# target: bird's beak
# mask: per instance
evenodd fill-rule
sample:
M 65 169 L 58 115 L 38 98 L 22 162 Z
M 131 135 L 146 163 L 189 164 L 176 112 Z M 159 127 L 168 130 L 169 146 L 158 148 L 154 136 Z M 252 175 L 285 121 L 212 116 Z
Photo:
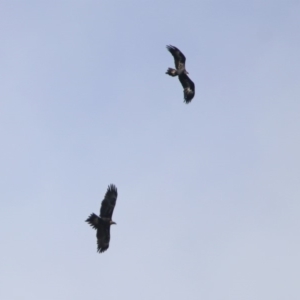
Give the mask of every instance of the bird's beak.
M 117 225 L 117 223 L 113 221 L 112 220 L 111 225 L 115 224 L 113 225 Z

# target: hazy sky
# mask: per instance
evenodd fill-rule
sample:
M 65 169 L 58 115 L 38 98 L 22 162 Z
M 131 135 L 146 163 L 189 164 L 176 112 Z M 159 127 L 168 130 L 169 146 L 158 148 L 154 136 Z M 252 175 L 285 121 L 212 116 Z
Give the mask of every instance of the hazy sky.
M 254 1 L 197 0 L 175 1 L 24 1 L 2 0 L 0 4 L 0 128 L 1 132 L 0 163 L 1 202 L 0 219 L 0 300 L 80 300 L 84 299 L 135 300 L 300 300 L 300 294 L 300 67 L 300 1 Z M 118 188 L 119 195 L 113 218 L 119 225 L 112 227 L 110 248 L 103 254 L 97 254 L 95 231 L 84 222 L 91 212 L 99 213 L 100 204 L 109 183 L 114 183 Z M 183 91 L 178 79 L 165 75 L 166 68 L 174 66 L 173 58 L 165 47 L 168 43 L 177 46 L 187 57 L 187 69 L 196 86 L 196 96 L 188 106 L 183 101 Z

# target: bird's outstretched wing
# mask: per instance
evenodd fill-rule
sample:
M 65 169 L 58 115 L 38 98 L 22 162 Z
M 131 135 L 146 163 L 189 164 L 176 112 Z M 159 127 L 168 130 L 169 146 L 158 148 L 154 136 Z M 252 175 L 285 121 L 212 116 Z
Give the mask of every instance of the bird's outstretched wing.
M 97 232 L 97 250 L 100 254 L 101 253 L 105 251 L 109 248 L 110 236 L 110 226 L 108 222 L 103 221 L 99 224 Z
M 93 212 L 88 218 L 86 221 L 87 223 L 95 229 L 98 229 L 98 226 L 100 222 L 100 218 L 96 215 Z
M 180 76 L 179 74 L 179 79 L 184 89 L 184 97 L 185 101 L 187 104 L 190 103 L 193 98 L 195 94 L 195 86 L 192 80 L 184 73 L 183 72 Z
M 184 69 L 185 67 L 185 63 L 186 59 L 184 55 L 179 49 L 174 46 L 170 45 L 168 45 L 166 46 L 169 52 L 173 55 L 176 69 Z
M 111 184 L 112 185 L 109 185 L 106 193 L 101 205 L 100 212 L 100 217 L 102 218 L 106 218 L 111 220 L 114 209 L 116 203 L 117 197 L 118 196 L 117 189 L 115 185 Z

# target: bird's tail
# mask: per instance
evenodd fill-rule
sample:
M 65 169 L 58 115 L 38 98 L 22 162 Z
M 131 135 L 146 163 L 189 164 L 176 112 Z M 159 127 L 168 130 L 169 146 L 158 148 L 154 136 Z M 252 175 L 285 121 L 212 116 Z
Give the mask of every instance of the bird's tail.
M 168 68 L 167 72 L 165 73 L 173 77 L 177 76 L 178 74 L 176 69 Z
M 92 213 L 88 218 L 86 221 L 87 223 L 95 229 L 98 229 L 98 225 L 100 221 L 100 219 L 96 214 Z

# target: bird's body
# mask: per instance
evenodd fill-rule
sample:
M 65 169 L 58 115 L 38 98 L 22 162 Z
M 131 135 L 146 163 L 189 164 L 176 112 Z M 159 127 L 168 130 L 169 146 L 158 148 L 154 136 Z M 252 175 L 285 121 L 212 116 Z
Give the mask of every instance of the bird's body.
M 86 222 L 90 224 L 93 228 L 97 230 L 96 236 L 97 238 L 97 251 L 101 253 L 105 251 L 109 248 L 110 236 L 110 226 L 116 223 L 112 220 L 112 216 L 113 212 L 116 202 L 118 194 L 115 185 L 111 184 L 108 188 L 104 198 L 101 204 L 100 213 L 100 217 L 93 213 L 89 216 Z
M 171 45 L 168 45 L 167 48 L 169 52 L 173 55 L 176 69 L 170 68 L 169 67 L 166 73 L 167 74 L 173 77 L 178 76 L 178 78 L 182 85 L 184 89 L 184 99 L 186 103 L 190 103 L 193 98 L 195 94 L 195 86 L 192 80 L 188 77 L 188 73 L 185 68 L 185 63 L 186 59 L 183 53 L 177 48 Z

